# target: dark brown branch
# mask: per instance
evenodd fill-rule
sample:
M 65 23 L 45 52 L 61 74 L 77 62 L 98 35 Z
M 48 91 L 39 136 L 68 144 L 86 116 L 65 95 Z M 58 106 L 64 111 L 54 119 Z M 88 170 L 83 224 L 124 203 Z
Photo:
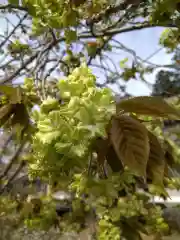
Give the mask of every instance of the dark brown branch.
M 55 42 L 54 41 L 50 43 L 43 51 L 39 51 L 37 52 L 24 62 L 23 62 L 22 66 L 18 69 L 10 76 L 0 82 L 2 84 L 10 82 L 16 77 L 17 77 L 20 72 L 24 69 L 37 58 L 40 53 L 43 54 L 48 51 L 58 43 L 58 42 L 59 41 Z
M 23 149 L 26 142 L 25 139 L 20 145 L 13 156 L 9 163 L 9 165 L 8 163 L 3 173 L 1 174 L 0 179 L 5 178 L 3 177 L 7 176 L 8 173 L 14 163 L 15 163 Z
M 1 81 L 0 82 L 2 84 L 4 84 L 13 81 L 11 80 L 15 80 L 13 79 L 18 76 L 18 75 L 23 69 L 27 67 L 27 65 L 28 65 L 37 57 L 38 53 L 39 52 L 37 52 L 24 62 L 20 68 L 18 69 L 10 76 Z
M 157 25 L 159 24 L 151 24 L 147 22 L 148 23 L 143 23 L 138 26 L 138 25 L 123 28 L 119 29 L 119 28 L 107 31 L 106 31 L 102 34 L 101 32 L 100 36 L 110 36 L 114 35 L 113 36 L 118 34 L 134 31 L 141 30 L 149 28 L 160 27 L 167 27 L 172 28 L 176 28 L 178 27 L 174 24 L 163 25 L 161 24 Z
M 26 162 L 25 161 L 21 161 L 20 165 L 19 166 L 13 174 L 9 179 L 5 185 L 0 189 L 0 195 L 3 194 L 4 191 L 8 188 L 12 181 L 16 178 L 23 168 L 25 166 Z
M 26 18 L 27 18 L 28 14 L 25 14 L 23 18 L 21 19 L 20 19 L 19 23 L 15 26 L 8 36 L 3 40 L 5 41 L 2 41 L 2 44 L 1 42 L 0 47 L 1 49 L 8 40 L 15 32 Z

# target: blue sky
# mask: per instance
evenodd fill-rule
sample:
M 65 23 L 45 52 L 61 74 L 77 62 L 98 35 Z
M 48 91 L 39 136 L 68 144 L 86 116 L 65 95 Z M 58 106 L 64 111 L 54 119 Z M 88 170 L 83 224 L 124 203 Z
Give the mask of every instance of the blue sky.
M 163 29 L 163 28 L 158 27 L 156 28 L 150 28 L 142 30 L 132 32 L 124 34 L 122 34 L 118 37 L 120 41 L 136 51 L 137 55 L 144 59 L 148 58 L 148 57 L 159 49 L 160 49 L 159 40 L 160 34 L 162 33 Z M 147 86 L 140 82 L 135 80 L 131 80 L 128 84 L 128 86 L 127 90 L 133 94 L 138 95 L 142 95 L 149 94 L 151 91 Z M 164 49 L 162 49 L 149 60 L 153 63 L 154 63 L 162 65 L 169 64 L 171 61 L 171 55 L 167 54 Z M 156 72 L 153 72 L 155 73 L 146 76 L 147 81 L 153 84 L 155 80 L 155 76 Z
M 118 35 L 116 38 L 119 41 L 127 47 L 133 49 L 136 53 L 139 56 L 144 59 L 148 58 L 148 57 L 159 49 L 160 49 L 160 45 L 158 43 L 161 32 L 162 34 L 163 28 L 157 27 L 155 28 L 150 28 L 142 30 L 135 31 Z M 128 93 L 135 95 L 147 95 L 151 93 L 151 89 L 148 86 L 141 82 L 136 80 L 130 80 L 127 84 L 127 89 Z M 166 54 L 164 49 L 163 49 L 153 56 L 150 60 L 152 63 L 161 64 L 159 65 L 169 64 L 171 61 L 171 55 Z M 127 53 L 123 52 L 118 57 L 117 53 L 116 55 L 111 55 L 114 61 L 118 64 L 123 58 L 131 56 Z M 154 83 L 156 71 L 152 74 L 148 74 L 146 77 L 146 80 L 151 83 Z M 0 17 L 0 34 L 5 28 L 5 23 Z M 114 88 L 112 88 L 116 91 L 118 90 Z M 0 0 L 0 3 L 2 3 L 2 0 Z M 97 75 L 99 75 L 98 72 Z
M 154 56 L 150 58 L 150 62 L 156 64 L 163 65 L 170 64 L 171 62 L 172 55 L 166 53 L 165 49 L 160 50 L 161 46 L 159 44 L 159 38 L 164 28 L 160 27 L 155 27 L 157 28 L 150 28 L 131 32 L 118 35 L 116 38 L 118 40 L 122 43 L 127 47 L 133 49 L 136 53 L 137 55 L 143 59 L 145 59 L 154 54 Z M 146 85 L 140 81 L 136 80 L 130 80 L 127 84 L 127 91 L 132 94 L 135 95 L 148 95 L 151 93 L 151 89 Z M 159 68 L 151 74 L 146 75 L 146 82 L 147 80 L 151 84 L 155 82 L 155 77 L 156 73 L 161 69 Z M 118 57 L 117 55 L 115 56 L 114 57 L 117 63 L 122 59 L 126 57 L 131 56 L 129 54 L 124 52 L 123 54 Z M 155 54 L 153 53 L 158 52 Z

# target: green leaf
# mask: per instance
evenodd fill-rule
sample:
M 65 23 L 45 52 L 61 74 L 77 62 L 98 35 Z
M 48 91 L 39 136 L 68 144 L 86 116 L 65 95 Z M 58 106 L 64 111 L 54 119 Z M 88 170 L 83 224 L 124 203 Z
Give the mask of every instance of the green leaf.
M 109 227 L 109 221 L 108 223 L 105 219 L 101 219 L 99 222 L 99 226 L 102 227 L 106 228 Z
M 110 210 L 110 214 L 112 222 L 118 222 L 119 221 L 121 216 L 121 212 L 116 210 L 118 209 L 117 208 L 113 208 Z
M 77 11 L 73 10 L 70 8 L 69 7 L 68 11 L 64 11 L 63 16 L 62 14 L 63 25 L 64 27 L 75 26 L 76 26 L 78 17 L 78 15 Z
M 68 29 L 68 30 L 65 31 L 66 44 L 67 43 L 68 44 L 72 43 L 72 42 L 77 40 L 77 32 L 73 30 Z
M 62 154 L 68 151 L 69 151 L 72 146 L 72 143 L 67 143 L 57 142 L 55 145 L 55 147 L 59 153 L 63 153 Z
M 20 88 L 20 87 L 13 88 L 15 87 L 5 85 L 1 85 L 0 88 L 0 92 L 4 93 L 9 99 L 12 104 L 21 103 L 22 99 L 22 92 Z
M 137 69 L 135 68 L 125 68 L 124 72 L 122 74 L 122 78 L 126 81 L 130 80 L 132 78 L 136 78 Z
M 116 108 L 117 112 L 122 111 L 122 110 L 125 112 L 130 112 L 138 114 L 154 116 L 159 117 L 175 118 L 179 118 L 180 116 L 180 111 L 179 111 L 167 103 L 164 99 L 160 97 L 155 97 L 144 96 L 140 97 L 135 97 L 125 100 L 121 100 L 118 104 L 117 102 Z
M 19 0 L 8 0 L 9 3 L 15 5 L 19 5 Z
M 55 140 L 60 136 L 60 132 L 58 131 L 51 131 L 53 132 L 44 133 L 46 134 L 39 132 L 37 133 L 36 136 L 43 144 L 51 144 L 53 140 Z
M 163 186 L 158 185 L 150 184 L 148 188 L 149 188 L 149 192 L 155 196 L 162 196 L 163 195 L 165 197 L 170 197 L 168 194 L 168 193 Z
M 72 96 L 68 104 L 68 108 L 70 109 L 70 108 L 74 109 L 78 108 L 79 110 L 80 102 L 80 98 L 76 96 Z
M 57 100 L 53 98 L 48 97 L 45 101 L 44 100 L 41 106 L 41 111 L 46 114 L 53 110 L 57 109 L 59 106 L 59 104 Z
M 120 67 L 123 68 L 127 67 L 126 64 L 128 60 L 128 58 L 126 58 L 120 61 Z
M 88 55 L 92 57 L 95 56 L 97 49 L 97 45 L 92 45 L 88 44 L 87 47 L 87 49 Z
M 90 111 L 89 113 L 86 108 L 82 107 L 81 107 L 77 113 L 76 112 L 75 117 L 79 119 L 84 125 L 86 125 L 90 124 L 91 120 L 90 122 L 91 119 L 91 116 L 89 115 Z

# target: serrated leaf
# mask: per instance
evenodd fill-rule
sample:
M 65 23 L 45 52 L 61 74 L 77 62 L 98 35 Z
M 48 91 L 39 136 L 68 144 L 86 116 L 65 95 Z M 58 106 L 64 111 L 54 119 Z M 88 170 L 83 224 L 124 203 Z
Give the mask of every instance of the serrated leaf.
M 122 111 L 127 112 L 132 112 L 138 114 L 154 116 L 159 117 L 164 117 L 171 118 L 169 117 L 175 118 L 179 118 L 180 116 L 180 112 L 176 109 L 167 103 L 164 99 L 160 97 L 155 97 L 144 96 L 140 97 L 134 97 L 126 100 L 122 100 L 116 105 L 117 107 L 117 112 L 124 110 Z
M 41 105 L 41 111 L 46 114 L 52 111 L 53 110 L 58 108 L 59 106 L 59 104 L 57 100 L 53 98 L 48 97 L 46 100 L 45 99 Z
M 87 150 L 84 145 L 83 147 L 83 144 L 80 144 L 77 146 L 72 146 L 72 150 L 76 156 L 78 156 L 80 158 L 84 156 L 85 152 Z
M 58 131 L 51 131 L 53 132 L 44 133 L 46 134 L 39 132 L 37 133 L 36 136 L 42 143 L 47 144 L 45 143 L 49 144 L 53 142 L 52 141 L 57 139 L 60 135 L 60 132 Z
M 47 119 L 43 121 L 39 121 L 38 125 L 37 126 L 40 132 L 45 134 L 46 133 L 51 132 L 55 129 L 52 127 L 53 126 L 49 124 L 49 119 Z
M 89 113 L 86 108 L 82 107 L 78 109 L 79 111 L 73 116 L 76 118 L 77 118 L 82 122 L 84 122 L 82 123 L 87 125 L 90 124 L 91 116 L 90 117 Z M 76 108 L 75 110 L 77 111 Z
M 144 125 L 139 122 L 136 120 L 128 116 L 124 116 L 116 117 L 112 118 L 111 123 L 110 132 L 110 139 L 116 153 L 120 161 L 122 162 L 123 166 L 127 166 L 130 170 L 136 174 L 141 176 L 146 177 L 146 171 L 147 163 L 149 156 L 149 145 L 148 132 Z
M 78 135 L 83 134 L 85 135 L 88 134 L 90 139 L 91 138 L 98 136 L 104 137 L 106 134 L 105 130 L 100 127 L 101 126 L 91 125 L 85 125 L 79 124 L 76 128 L 77 132 L 78 130 Z
M 72 145 L 72 143 L 65 143 L 59 142 L 55 144 L 55 149 L 56 147 L 57 152 L 62 153 L 66 152 L 68 148 L 68 152 L 69 151 Z
M 157 138 L 153 133 L 149 132 L 148 132 L 150 147 L 150 151 L 149 158 L 147 166 L 147 177 L 151 180 L 153 184 L 163 185 L 164 173 L 165 168 L 165 164 L 164 153 L 162 147 Z

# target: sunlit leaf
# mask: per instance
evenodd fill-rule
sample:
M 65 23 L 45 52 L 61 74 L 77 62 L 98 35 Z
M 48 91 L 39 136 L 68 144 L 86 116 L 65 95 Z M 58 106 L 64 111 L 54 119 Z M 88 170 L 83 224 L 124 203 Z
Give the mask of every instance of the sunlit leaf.
M 127 112 L 132 112 L 138 114 L 154 116 L 159 117 L 164 117 L 171 118 L 169 117 L 178 118 L 180 117 L 180 111 L 179 111 L 167 103 L 164 99 L 160 97 L 155 97 L 143 96 L 141 97 L 134 97 L 126 100 L 122 100 L 118 103 L 117 104 L 117 112 L 124 110 L 122 111 Z
M 66 153 L 64 152 L 69 151 L 72 145 L 71 143 L 65 143 L 57 142 L 55 145 L 55 147 L 59 153 Z
M 128 62 L 128 58 L 126 58 L 120 61 L 120 67 L 123 68 L 127 67 L 126 63 Z

